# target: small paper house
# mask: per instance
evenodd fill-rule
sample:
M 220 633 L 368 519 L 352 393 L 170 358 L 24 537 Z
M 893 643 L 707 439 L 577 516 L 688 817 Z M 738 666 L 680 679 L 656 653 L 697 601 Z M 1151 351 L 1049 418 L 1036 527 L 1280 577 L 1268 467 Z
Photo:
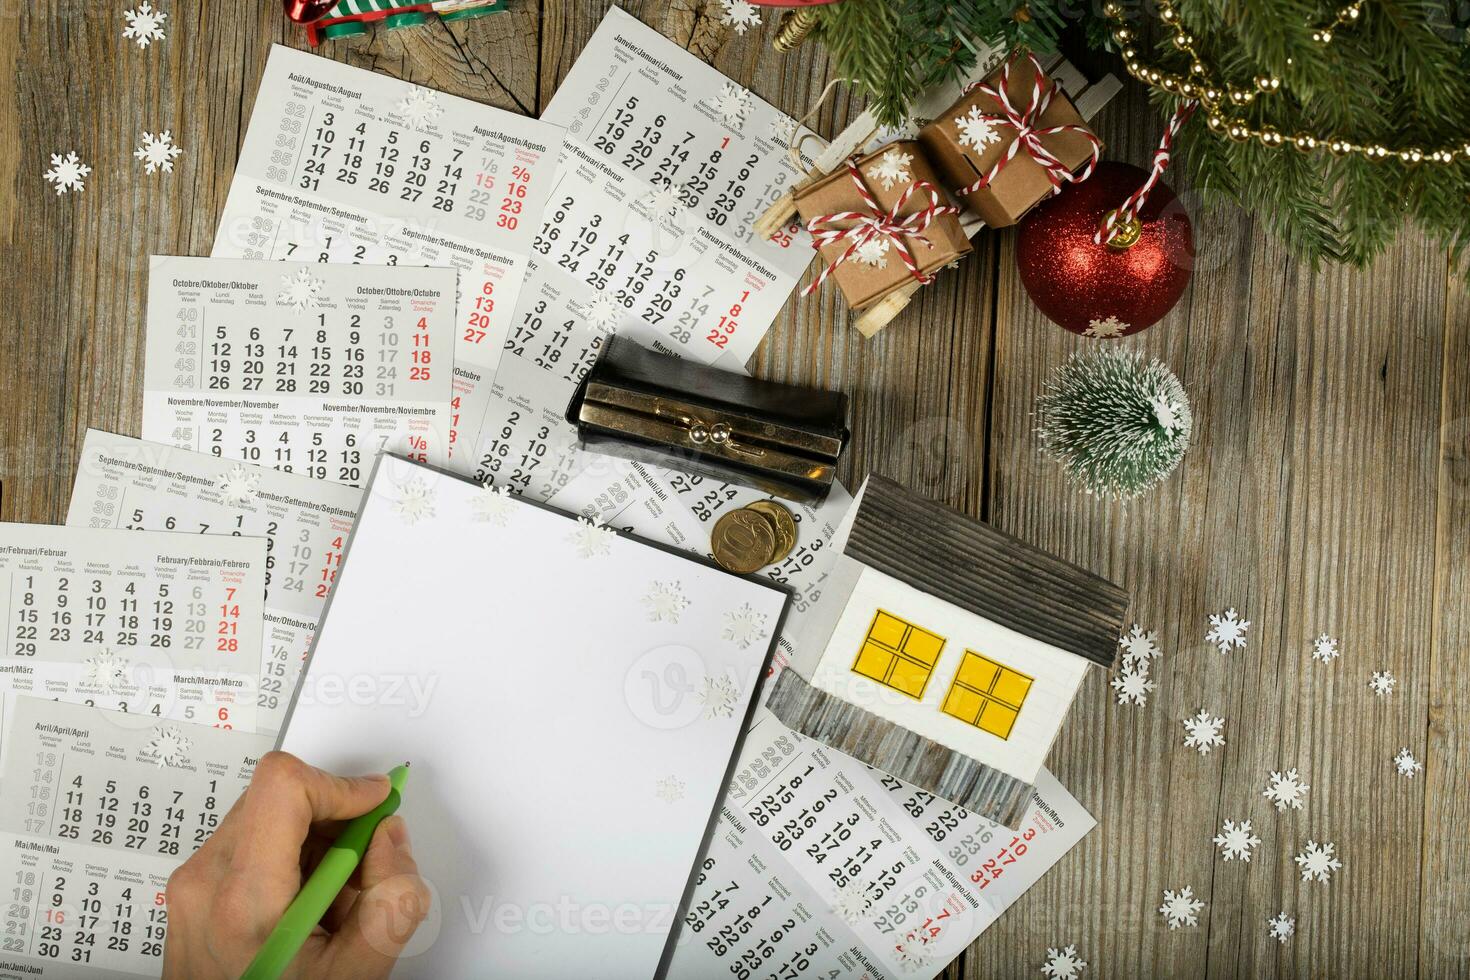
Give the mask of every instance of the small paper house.
M 833 541 L 840 554 L 798 640 L 791 665 L 778 679 L 767 706 L 789 727 L 997 822 L 1015 827 L 1024 813 L 1036 778 L 1089 666 L 1112 667 L 1129 599 L 1121 587 L 878 476 L 869 477 Z

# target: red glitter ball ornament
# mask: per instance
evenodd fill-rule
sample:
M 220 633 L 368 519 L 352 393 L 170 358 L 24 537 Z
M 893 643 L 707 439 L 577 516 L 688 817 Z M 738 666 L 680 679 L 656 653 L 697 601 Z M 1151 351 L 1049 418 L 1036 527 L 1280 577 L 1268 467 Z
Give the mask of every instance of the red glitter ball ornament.
M 1103 162 L 1088 180 L 1075 184 L 1037 207 L 1022 221 L 1015 246 L 1019 270 L 1028 295 L 1041 311 L 1066 330 L 1089 337 L 1115 338 L 1137 333 L 1156 323 L 1177 303 L 1191 277 L 1195 256 L 1191 221 L 1173 191 L 1161 181 L 1154 186 L 1138 216 L 1137 226 L 1110 244 L 1096 244 L 1093 237 L 1106 217 L 1142 185 L 1149 174 L 1137 167 L 1117 162 Z

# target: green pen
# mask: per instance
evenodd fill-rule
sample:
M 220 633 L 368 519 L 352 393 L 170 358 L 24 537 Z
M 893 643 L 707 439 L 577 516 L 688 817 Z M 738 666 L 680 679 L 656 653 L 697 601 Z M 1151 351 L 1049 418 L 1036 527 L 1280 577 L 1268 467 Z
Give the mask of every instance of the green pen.
M 385 800 L 371 811 L 351 820 L 344 828 L 283 914 L 279 922 L 242 975 L 240 980 L 274 980 L 282 974 L 333 903 L 361 861 L 379 824 L 398 809 L 409 769 L 406 763 L 389 772 L 390 790 Z

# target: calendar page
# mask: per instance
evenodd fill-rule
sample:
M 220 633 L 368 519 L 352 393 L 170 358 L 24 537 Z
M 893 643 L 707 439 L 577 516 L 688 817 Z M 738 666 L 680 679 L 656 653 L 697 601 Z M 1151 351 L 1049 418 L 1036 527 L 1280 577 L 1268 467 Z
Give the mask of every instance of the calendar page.
M 554 507 L 593 518 L 628 532 L 713 558 L 710 547 L 713 524 L 725 513 L 771 496 L 753 489 L 658 466 L 596 454 L 587 454 L 587 466 L 548 502 Z M 757 573 L 792 590 L 792 607 L 779 639 L 776 666 L 784 666 L 796 646 L 806 616 L 821 594 L 822 585 L 831 562 L 830 541 L 853 498 L 839 483 L 835 485 L 826 501 L 811 506 L 780 500 L 791 512 L 797 527 L 797 546 L 780 562 Z
M 204 843 L 248 784 L 260 757 L 274 747 L 273 737 L 32 698 L 12 695 L 3 736 L 3 768 L 0 773 L 0 831 L 78 842 L 147 858 L 160 857 L 182 863 Z
M 557 126 L 278 45 L 272 47 L 213 249 L 214 256 L 344 263 L 445 266 L 460 272 L 454 365 L 456 412 L 448 436 L 459 439 L 458 419 L 479 419 L 495 373 L 545 202 L 563 130 Z
M 6 624 L 5 645 L 0 661 L 0 693 L 9 692 L 252 731 L 255 725 L 256 679 L 261 646 L 265 584 L 265 541 L 259 538 L 203 537 L 165 533 L 0 523 L 0 615 Z
M 615 6 L 606 16 L 554 97 L 543 118 L 567 127 L 567 141 L 558 163 L 541 227 L 532 244 L 533 262 L 508 332 L 490 404 L 479 424 L 474 458 L 457 469 L 545 500 L 569 479 L 577 464 L 572 427 L 562 418 L 573 391 L 611 332 L 627 334 L 649 347 L 735 370 L 742 369 L 813 257 L 810 239 L 794 225 L 768 242 L 752 232 L 754 220 L 802 174 L 786 153 L 796 122 Z
M 308 264 L 299 262 L 154 256 L 151 261 L 142 437 L 146 439 L 359 487 L 378 452 L 385 449 L 440 466 L 447 461 L 453 388 L 454 326 L 457 273 L 443 268 Z
M 730 976 L 742 980 L 935 977 L 1094 826 L 1096 821 L 1043 769 L 1020 830 L 1009 830 L 790 731 L 763 710 L 749 733 L 683 926 L 669 976 L 675 980 Z
M 35 980 L 39 978 L 102 980 L 140 975 L 158 976 L 161 972 L 167 917 L 165 894 L 167 880 L 178 861 L 148 854 L 127 854 L 74 841 L 0 832 L 0 875 L 7 884 L 3 930 L 0 934 L 0 980 Z
M 67 520 L 73 526 L 180 531 L 189 533 L 257 536 L 266 538 L 265 638 L 260 657 L 255 731 L 277 734 L 339 568 L 362 493 L 357 489 L 156 443 L 90 430 L 85 437 Z

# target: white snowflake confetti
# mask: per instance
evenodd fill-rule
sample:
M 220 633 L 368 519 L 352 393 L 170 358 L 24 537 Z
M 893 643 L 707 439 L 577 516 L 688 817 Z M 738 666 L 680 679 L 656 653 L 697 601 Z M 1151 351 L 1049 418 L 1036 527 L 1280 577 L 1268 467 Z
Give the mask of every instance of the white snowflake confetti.
M 94 656 L 85 660 L 86 680 L 105 694 L 114 693 L 128 678 L 128 662 L 109 649 L 102 649 Z
M 714 109 L 721 117 L 726 125 L 737 129 L 742 126 L 751 109 L 751 93 L 732 82 L 727 82 L 722 85 L 720 93 L 714 101 Z
M 655 581 L 650 584 L 649 591 L 642 597 L 642 601 L 648 609 L 648 619 L 652 622 L 660 622 L 677 623 L 682 612 L 689 604 L 689 600 L 683 595 L 682 588 L 678 582 L 663 582 Z
M 124 37 L 135 41 L 140 48 L 145 48 L 153 41 L 165 39 L 163 24 L 167 17 L 166 13 L 154 10 L 148 2 L 143 2 L 133 9 L 125 11 L 123 15 L 128 24 L 123 33 Z
M 1424 768 L 1421 763 L 1417 761 L 1408 748 L 1404 746 L 1392 760 L 1396 770 L 1399 774 L 1412 779 L 1416 773 Z
M 862 242 L 858 245 L 853 254 L 858 261 L 875 268 L 885 268 L 887 261 L 887 254 L 890 248 L 890 240 L 882 237 L 875 237 Z
M 156 136 L 146 131 L 142 132 L 142 141 L 134 153 L 135 158 L 143 161 L 146 173 L 151 174 L 161 169 L 167 173 L 173 171 L 173 159 L 180 155 L 183 150 L 172 142 L 171 131 L 166 130 Z
M 1289 916 L 1283 911 L 1273 918 L 1267 921 L 1268 931 L 1268 936 L 1275 939 L 1280 943 L 1285 944 L 1295 933 L 1295 920 Z
M 1125 669 L 1111 680 L 1111 685 L 1117 693 L 1117 703 L 1122 704 L 1146 705 L 1148 694 L 1157 687 L 1148 677 L 1148 673 Z
M 911 154 L 902 152 L 895 147 L 885 151 L 877 163 L 869 167 L 866 173 L 871 178 L 882 183 L 885 189 L 889 189 L 898 183 L 911 183 L 910 166 L 913 158 Z
M 1131 325 L 1126 322 L 1120 321 L 1116 316 L 1110 315 L 1104 319 L 1090 319 L 1088 327 L 1084 330 L 1082 335 L 1091 338 L 1106 339 L 1120 337 Z
M 898 962 L 905 973 L 923 973 L 928 971 L 936 955 L 934 947 L 927 938 L 911 932 L 895 950 Z
M 1185 421 L 1188 409 L 1177 401 L 1171 399 L 1164 393 L 1160 393 L 1150 400 L 1155 418 L 1161 428 L 1166 432 L 1171 434 L 1185 429 Z
M 1261 794 L 1272 800 L 1277 810 L 1282 811 L 1288 808 L 1301 809 L 1303 805 L 1302 799 L 1311 786 L 1299 780 L 1297 769 L 1291 769 L 1284 774 L 1274 771 L 1270 775 L 1270 784 Z
M 1123 650 L 1123 667 L 1127 669 L 1147 671 L 1149 662 L 1159 656 L 1161 652 L 1157 644 L 1157 631 L 1145 631 L 1136 623 L 1128 633 L 1120 637 L 1119 643 Z
M 471 501 L 471 515 L 473 521 L 502 527 L 507 524 L 515 506 L 514 498 L 508 487 L 485 484 Z
M 1047 960 L 1042 969 L 1042 974 L 1055 980 L 1076 980 L 1087 964 L 1077 956 L 1075 945 L 1069 945 L 1061 950 L 1048 947 L 1047 952 Z
M 598 291 L 588 303 L 584 316 L 589 325 L 604 333 L 610 333 L 617 327 L 624 309 L 610 294 Z
M 1000 140 L 1000 135 L 997 129 L 997 120 L 983 113 L 979 106 L 972 106 L 967 115 L 954 118 L 954 122 L 960 131 L 959 140 L 961 145 L 971 147 L 977 152 L 983 152 L 985 147 Z
M 1324 633 L 1318 636 L 1313 644 L 1312 658 L 1327 664 L 1339 656 L 1339 640 Z
M 177 726 L 165 725 L 156 729 L 146 748 L 159 768 L 184 766 L 187 762 L 187 754 L 192 747 L 192 741 L 184 735 Z
M 799 122 L 783 114 L 777 114 L 772 120 L 768 129 L 768 137 L 783 146 L 789 147 L 791 143 L 796 137 Z
M 413 126 L 424 126 L 430 124 L 444 111 L 439 102 L 437 94 L 431 90 L 420 86 L 413 86 L 397 105 L 397 110 Z
M 1237 823 L 1226 819 L 1220 833 L 1212 839 L 1221 850 L 1224 860 L 1228 861 L 1238 858 L 1246 862 L 1250 862 L 1252 849 L 1261 843 L 1261 839 L 1252 834 L 1251 821 L 1247 820 Z
M 671 182 L 666 181 L 657 185 L 646 195 L 645 199 L 651 211 L 659 217 L 672 218 L 681 218 L 684 213 L 684 208 L 678 191 Z
M 1201 755 L 1206 755 L 1214 746 L 1226 744 L 1222 734 L 1224 719 L 1212 717 L 1203 708 L 1198 715 L 1183 721 L 1183 725 L 1186 731 L 1185 746 L 1196 748 Z
M 1302 870 L 1301 877 L 1302 881 L 1312 880 L 1327 882 L 1331 874 L 1341 868 L 1342 864 L 1334 855 L 1335 845 L 1329 842 L 1319 846 L 1314 840 L 1308 840 L 1305 851 L 1293 858 Z
M 1198 926 L 1197 914 L 1204 906 L 1204 902 L 1193 899 L 1192 886 L 1186 886 L 1177 894 L 1171 890 L 1165 890 L 1163 903 L 1158 910 L 1168 923 L 1170 929 L 1176 929 L 1181 925 Z
M 735 643 L 740 649 L 746 649 L 763 633 L 767 618 L 766 614 L 756 611 L 748 602 L 737 609 L 725 613 L 725 621 L 722 635 L 725 640 Z
M 697 696 L 704 707 L 704 718 L 709 719 L 732 717 L 740 699 L 740 691 L 734 682 L 725 675 L 706 675 L 702 680 Z
M 673 804 L 684 798 L 685 794 L 685 782 L 675 776 L 671 775 L 657 780 L 655 791 L 655 796 L 666 803 Z
M 720 0 L 725 8 L 721 19 L 724 24 L 733 26 L 736 33 L 743 35 L 748 27 L 760 27 L 759 13 L 753 4 L 746 0 Z
M 278 303 L 290 306 L 299 312 L 319 305 L 319 293 L 323 285 L 322 281 L 314 277 L 308 268 L 303 267 L 294 275 L 287 273 L 282 276 L 282 289 L 277 298 Z
M 1373 672 L 1369 684 L 1370 688 L 1377 696 L 1387 696 L 1391 694 L 1397 682 L 1396 678 L 1389 671 Z
M 1222 614 L 1208 616 L 1211 627 L 1206 636 L 1207 641 L 1215 644 L 1222 654 L 1229 652 L 1232 647 L 1242 648 L 1246 647 L 1246 632 L 1251 623 L 1240 619 L 1235 608 L 1230 608 Z
M 867 920 L 872 904 L 866 893 L 866 888 L 854 880 L 843 887 L 836 890 L 831 906 L 833 912 L 850 926 L 857 927 Z
M 236 464 L 228 472 L 218 487 L 227 503 L 239 506 L 249 505 L 257 497 L 260 473 L 245 469 L 244 465 Z
M 616 533 L 612 528 L 585 518 L 580 518 L 569 539 L 574 546 L 579 557 L 586 559 L 611 554 L 612 541 L 616 538 Z
M 403 485 L 392 505 L 395 512 L 404 524 L 412 526 L 425 519 L 433 518 L 436 513 L 436 493 L 421 479 L 416 476 Z
M 91 172 L 91 167 L 82 163 L 76 152 L 70 151 L 65 157 L 52 153 L 50 157 L 52 167 L 44 173 L 45 180 L 55 186 L 57 196 L 72 190 L 80 192 L 85 189 L 85 179 Z

